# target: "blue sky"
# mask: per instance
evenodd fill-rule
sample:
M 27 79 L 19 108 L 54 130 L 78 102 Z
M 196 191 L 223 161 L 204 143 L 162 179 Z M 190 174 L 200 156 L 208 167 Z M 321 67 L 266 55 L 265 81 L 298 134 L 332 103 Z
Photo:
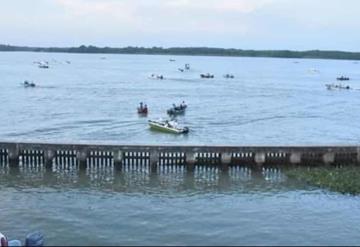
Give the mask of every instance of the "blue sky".
M 304 50 L 314 49 L 331 50 L 359 51 L 360 37 L 360 0 L 354 0 L 30 0 L 2 0 L 0 8 L 0 43 L 6 44 L 40 46 L 78 46 L 82 44 L 90 45 L 120 47 L 125 46 L 161 46 L 165 47 L 180 46 L 200 46 L 251 49 L 281 49 Z

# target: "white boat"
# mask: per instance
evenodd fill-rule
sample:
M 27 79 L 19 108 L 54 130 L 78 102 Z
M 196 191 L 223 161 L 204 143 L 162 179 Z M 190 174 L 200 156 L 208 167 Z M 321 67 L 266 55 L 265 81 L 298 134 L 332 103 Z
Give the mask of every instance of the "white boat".
M 179 127 L 177 123 L 178 122 L 166 120 L 165 121 L 159 120 L 155 121 L 153 120 L 149 120 L 148 122 L 150 126 L 150 128 L 159 131 L 169 133 L 180 134 L 189 132 L 189 128 L 187 127 Z
M 48 62 L 39 62 L 39 63 L 38 67 L 41 68 L 48 69 L 49 67 Z

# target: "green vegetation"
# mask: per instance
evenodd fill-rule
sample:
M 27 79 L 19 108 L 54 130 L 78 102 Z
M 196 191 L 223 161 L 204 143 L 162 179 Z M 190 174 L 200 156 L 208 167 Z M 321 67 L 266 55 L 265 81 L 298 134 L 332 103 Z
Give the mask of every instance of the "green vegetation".
M 288 177 L 294 178 L 308 183 L 308 184 L 338 192 L 345 194 L 360 195 L 360 167 L 354 166 L 345 166 L 341 167 L 312 167 L 306 168 L 302 167 L 293 169 L 286 170 L 285 172 Z
M 273 50 L 253 50 L 231 49 L 200 47 L 176 47 L 170 48 L 154 47 L 150 48 L 138 47 L 111 48 L 107 47 L 86 46 L 63 48 L 58 48 L 52 47 L 48 48 L 0 45 L 0 51 L 21 51 L 44 52 L 53 52 L 76 53 L 93 53 L 116 54 L 133 54 L 166 55 L 191 55 L 214 56 L 248 57 L 266 57 L 289 58 L 300 58 L 337 59 L 360 60 L 360 52 L 327 51 L 314 50 L 308 51 Z

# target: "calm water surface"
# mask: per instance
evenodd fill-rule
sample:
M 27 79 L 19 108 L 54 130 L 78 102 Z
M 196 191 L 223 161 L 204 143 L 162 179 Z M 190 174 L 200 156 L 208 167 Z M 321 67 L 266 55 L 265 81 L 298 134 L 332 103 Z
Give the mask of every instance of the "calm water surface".
M 358 144 L 360 113 L 360 65 L 350 61 L 279 59 L 262 58 L 174 57 L 177 62 L 169 62 L 169 56 L 90 55 L 34 53 L 0 53 L 0 100 L 2 116 L 0 130 L 0 140 L 67 142 L 110 142 L 132 144 L 225 144 L 229 145 L 350 144 Z M 193 176 L 181 170 L 163 171 L 155 175 L 135 169 L 116 174 L 113 170 L 87 170 L 84 174 L 68 170 L 58 170 L 50 174 L 31 168 L 12 172 L 3 164 L 0 168 L 0 230 L 12 238 L 22 238 L 30 231 L 39 229 L 43 232 L 49 245 L 145 245 L 295 245 L 359 245 L 360 198 L 319 190 L 289 179 L 278 170 L 255 172 L 244 168 L 230 171 L 228 176 L 215 171 L 197 170 Z M 166 116 L 166 108 L 184 100 L 190 105 L 185 115 L 178 118 L 178 122 L 190 126 L 191 132 L 186 136 L 175 136 L 149 131 L 146 120 Z M 335 82 L 335 78 L 341 75 L 349 76 L 352 80 L 347 83 L 355 89 L 347 91 L 328 91 L 323 84 Z M 144 101 L 151 107 L 148 118 L 139 117 L 135 112 L 139 101 Z M 33 61 L 49 60 L 51 69 L 38 69 Z M 167 78 L 163 81 L 147 79 L 152 72 L 162 74 Z M 37 84 L 37 88 L 23 88 L 21 84 L 24 80 L 32 80 Z M 217 78 L 210 80 L 199 79 L 199 73 L 214 73 Z M 178 69 L 189 62 L 192 70 L 182 73 Z M 237 77 L 229 81 L 221 77 L 226 73 L 232 73 Z
M 56 54 L 40 53 L 0 53 L 0 97 L 2 120 L 0 127 L 0 138 L 7 140 L 97 142 L 172 144 L 242 144 L 247 145 L 284 144 L 351 144 L 358 143 L 360 114 L 360 90 L 340 91 L 330 91 L 325 88 L 324 84 L 336 82 L 336 76 L 345 75 L 353 79 L 348 83 L 356 89 L 360 89 L 360 65 L 350 61 L 255 58 L 194 57 L 182 56 L 174 57 L 177 62 L 169 62 L 169 56 Z M 147 119 L 166 118 L 166 110 L 174 103 L 180 103 L 183 99 L 190 105 L 185 116 L 178 118 L 179 123 L 189 126 L 192 132 L 186 136 L 166 135 L 148 130 Z M 149 118 L 142 118 L 137 115 L 136 108 L 141 100 L 150 106 Z M 50 62 L 50 69 L 40 69 L 32 62 L 45 60 Z M 39 87 L 33 88 L 23 88 L 21 84 L 24 80 L 34 81 Z M 167 80 L 152 80 L 147 77 L 153 73 L 163 74 Z M 214 73 L 215 79 L 199 79 L 199 73 Z M 176 69 L 183 67 L 186 62 L 191 64 L 191 71 L 182 73 Z M 232 73 L 237 77 L 232 80 L 222 78 L 224 73 Z
M 287 179 L 279 172 L 255 173 L 245 169 L 231 171 L 228 176 L 214 172 L 197 171 L 191 176 L 178 171 L 164 172 L 152 175 L 134 170 L 119 174 L 114 174 L 98 171 L 78 175 L 61 172 L 46 176 L 40 172 L 22 171 L 18 174 L 3 174 L 0 184 L 1 209 L 0 214 L 2 230 L 11 237 L 25 236 L 29 231 L 39 229 L 45 234 L 48 245 L 200 245 L 352 245 L 359 245 L 360 198 L 336 194 L 314 189 Z

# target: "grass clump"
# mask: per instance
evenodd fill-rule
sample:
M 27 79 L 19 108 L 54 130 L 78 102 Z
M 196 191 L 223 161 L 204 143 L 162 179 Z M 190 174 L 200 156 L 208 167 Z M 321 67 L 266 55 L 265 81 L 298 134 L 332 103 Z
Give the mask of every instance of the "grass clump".
M 344 194 L 360 195 L 360 167 L 354 166 L 346 166 L 336 167 L 331 166 L 327 167 L 302 167 L 291 169 L 285 171 L 286 175 L 290 178 L 294 178 L 307 183 L 311 185 L 337 192 Z

